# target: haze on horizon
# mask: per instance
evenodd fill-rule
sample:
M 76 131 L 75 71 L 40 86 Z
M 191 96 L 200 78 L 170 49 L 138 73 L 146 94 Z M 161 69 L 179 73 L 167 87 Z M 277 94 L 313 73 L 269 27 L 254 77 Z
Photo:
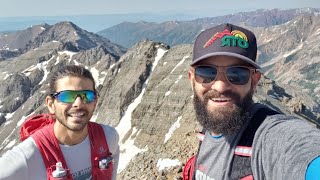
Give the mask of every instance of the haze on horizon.
M 117 14 L 140 13 L 164 13 L 168 12 L 173 13 L 180 13 L 207 16 L 215 16 L 244 11 L 250 11 L 260 9 L 272 9 L 274 8 L 285 9 L 309 7 L 314 8 L 320 8 L 320 0 L 267 0 L 269 1 L 261 0 L 228 1 L 208 0 L 202 0 L 198 1 L 190 0 L 163 0 L 159 1 L 141 0 L 130 1 L 126 0 L 111 0 L 107 1 L 103 0 L 70 0 L 66 1 L 60 0 L 51 1 L 35 0 L 22 1 L 18 0 L 9 0 L 11 1 L 0 2 L 1 6 L 0 17 L 16 17 L 39 16 L 60 16 L 83 15 Z

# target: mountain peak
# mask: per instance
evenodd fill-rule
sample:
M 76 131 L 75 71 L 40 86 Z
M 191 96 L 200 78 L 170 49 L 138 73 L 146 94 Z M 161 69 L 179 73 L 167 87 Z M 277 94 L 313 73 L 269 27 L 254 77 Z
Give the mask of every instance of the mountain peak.
M 72 22 L 70 21 L 61 21 L 63 22 L 59 22 L 53 25 L 52 28 L 64 28 L 66 30 L 81 30 L 81 28 L 80 28 Z
M 115 54 L 122 53 L 125 49 L 120 46 L 113 44 L 107 39 L 95 34 L 82 29 L 76 25 L 72 22 L 68 21 L 63 21 L 50 26 L 37 37 L 33 41 L 26 45 L 25 51 L 28 51 L 30 49 L 34 49 L 39 47 L 46 43 L 58 42 L 62 43 L 62 50 L 70 50 L 74 51 L 87 50 L 96 47 L 100 45 L 104 45 L 109 48 L 110 52 Z M 117 53 L 113 52 L 114 49 L 117 49 Z

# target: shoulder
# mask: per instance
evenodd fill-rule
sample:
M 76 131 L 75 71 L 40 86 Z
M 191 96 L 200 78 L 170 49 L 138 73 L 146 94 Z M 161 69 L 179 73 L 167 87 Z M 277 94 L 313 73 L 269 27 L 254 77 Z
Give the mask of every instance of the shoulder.
M 314 127 L 316 130 L 316 125 L 304 119 L 299 118 L 296 116 L 283 114 L 278 111 L 271 108 L 265 105 L 258 103 L 254 103 L 250 108 L 250 112 L 252 116 L 256 116 L 259 118 L 263 118 L 262 121 L 261 125 L 259 127 L 260 130 L 272 129 L 273 130 L 280 130 L 287 129 L 284 127 L 302 127 L 297 129 L 300 129 L 305 128 L 309 129 L 309 128 L 313 129 Z
M 266 173 L 282 176 L 282 179 L 302 179 L 305 175 L 305 171 L 311 161 L 316 157 L 320 156 L 319 148 L 320 146 L 320 130 L 312 123 L 291 115 L 278 114 L 269 116 L 265 119 L 256 132 L 253 143 L 253 163 L 258 163 L 259 162 L 263 164 L 264 170 L 269 171 Z M 263 165 L 259 164 L 256 168 Z
M 114 148 L 114 152 L 117 149 L 119 140 L 119 135 L 115 128 L 107 125 L 101 124 L 100 124 L 104 131 L 107 141 L 109 147 L 112 152 Z
M 39 170 L 38 165 L 41 165 L 42 161 L 42 158 L 40 153 L 34 141 L 31 137 L 30 137 L 25 140 L 8 151 L 0 158 L 0 169 L 5 169 L 5 171 L 2 171 L 2 175 L 0 172 L 0 179 L 3 177 L 1 176 L 8 177 L 9 180 L 11 177 L 24 179 L 28 174 L 30 167 L 35 167 Z
M 21 155 L 25 158 L 28 159 L 32 157 L 35 153 L 39 152 L 36 145 L 34 141 L 30 136 L 29 138 L 28 138 L 19 144 L 15 146 L 10 150 L 3 155 L 6 156 L 8 154 L 12 154 Z
M 102 127 L 104 131 L 106 136 L 111 136 L 119 138 L 118 132 L 117 132 L 115 128 L 107 125 L 101 124 L 100 124 Z
M 277 131 L 281 131 L 285 130 L 291 132 L 309 130 L 313 130 L 317 132 L 320 132 L 319 129 L 317 129 L 315 124 L 312 123 L 307 121 L 308 120 L 301 119 L 295 116 L 289 115 L 279 114 L 275 114 L 277 115 L 272 115 L 267 117 L 263 123 L 261 124 L 261 128 L 271 129 Z
M 286 147 L 286 146 L 291 147 L 295 145 L 298 147 L 311 150 L 309 152 L 313 151 L 318 152 L 317 150 L 320 146 L 320 130 L 316 126 L 316 125 L 306 120 L 290 115 L 277 114 L 277 115 L 268 116 L 265 120 L 260 126 L 256 132 L 254 141 L 257 143 L 270 144 L 274 145 L 278 142 L 279 148 Z

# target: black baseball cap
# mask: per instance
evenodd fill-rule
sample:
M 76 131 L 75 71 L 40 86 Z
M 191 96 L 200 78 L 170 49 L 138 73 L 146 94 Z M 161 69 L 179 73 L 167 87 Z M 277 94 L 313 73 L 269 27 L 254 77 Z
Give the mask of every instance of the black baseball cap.
M 235 57 L 245 61 L 253 66 L 258 69 L 262 68 L 256 63 L 257 49 L 256 37 L 252 32 L 244 28 L 231 24 L 225 23 L 227 24 L 222 24 L 205 30 L 200 33 L 197 37 L 194 44 L 193 51 L 193 57 L 192 61 L 191 66 L 204 59 L 214 56 L 222 55 Z

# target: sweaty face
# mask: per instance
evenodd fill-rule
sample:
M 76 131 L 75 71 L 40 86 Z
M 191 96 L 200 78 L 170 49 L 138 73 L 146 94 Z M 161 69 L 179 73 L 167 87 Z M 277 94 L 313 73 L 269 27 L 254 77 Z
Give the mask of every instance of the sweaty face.
M 49 109 L 50 113 L 55 114 L 59 129 L 62 130 L 69 130 L 79 132 L 83 131 L 86 126 L 91 118 L 93 114 L 96 104 L 97 100 L 90 103 L 84 103 L 80 96 L 78 96 L 73 103 L 67 103 L 61 102 L 55 98 L 47 97 L 47 105 Z M 57 87 L 56 92 L 67 90 L 94 90 L 93 83 L 90 79 L 70 76 L 66 76 L 56 81 Z
M 235 85 L 229 82 L 223 71 L 219 72 L 216 79 L 210 83 L 200 83 L 196 81 L 194 67 L 189 72 L 189 78 L 192 84 L 194 95 L 193 101 L 197 117 L 197 119 L 202 126 L 214 134 L 232 134 L 240 129 L 248 119 L 247 109 L 252 103 L 252 95 L 260 77 L 259 73 L 250 72 L 250 77 L 248 82 L 243 85 Z M 236 58 L 224 56 L 215 56 L 202 61 L 195 66 L 202 65 L 210 65 L 222 67 L 239 66 L 248 66 L 245 62 Z

